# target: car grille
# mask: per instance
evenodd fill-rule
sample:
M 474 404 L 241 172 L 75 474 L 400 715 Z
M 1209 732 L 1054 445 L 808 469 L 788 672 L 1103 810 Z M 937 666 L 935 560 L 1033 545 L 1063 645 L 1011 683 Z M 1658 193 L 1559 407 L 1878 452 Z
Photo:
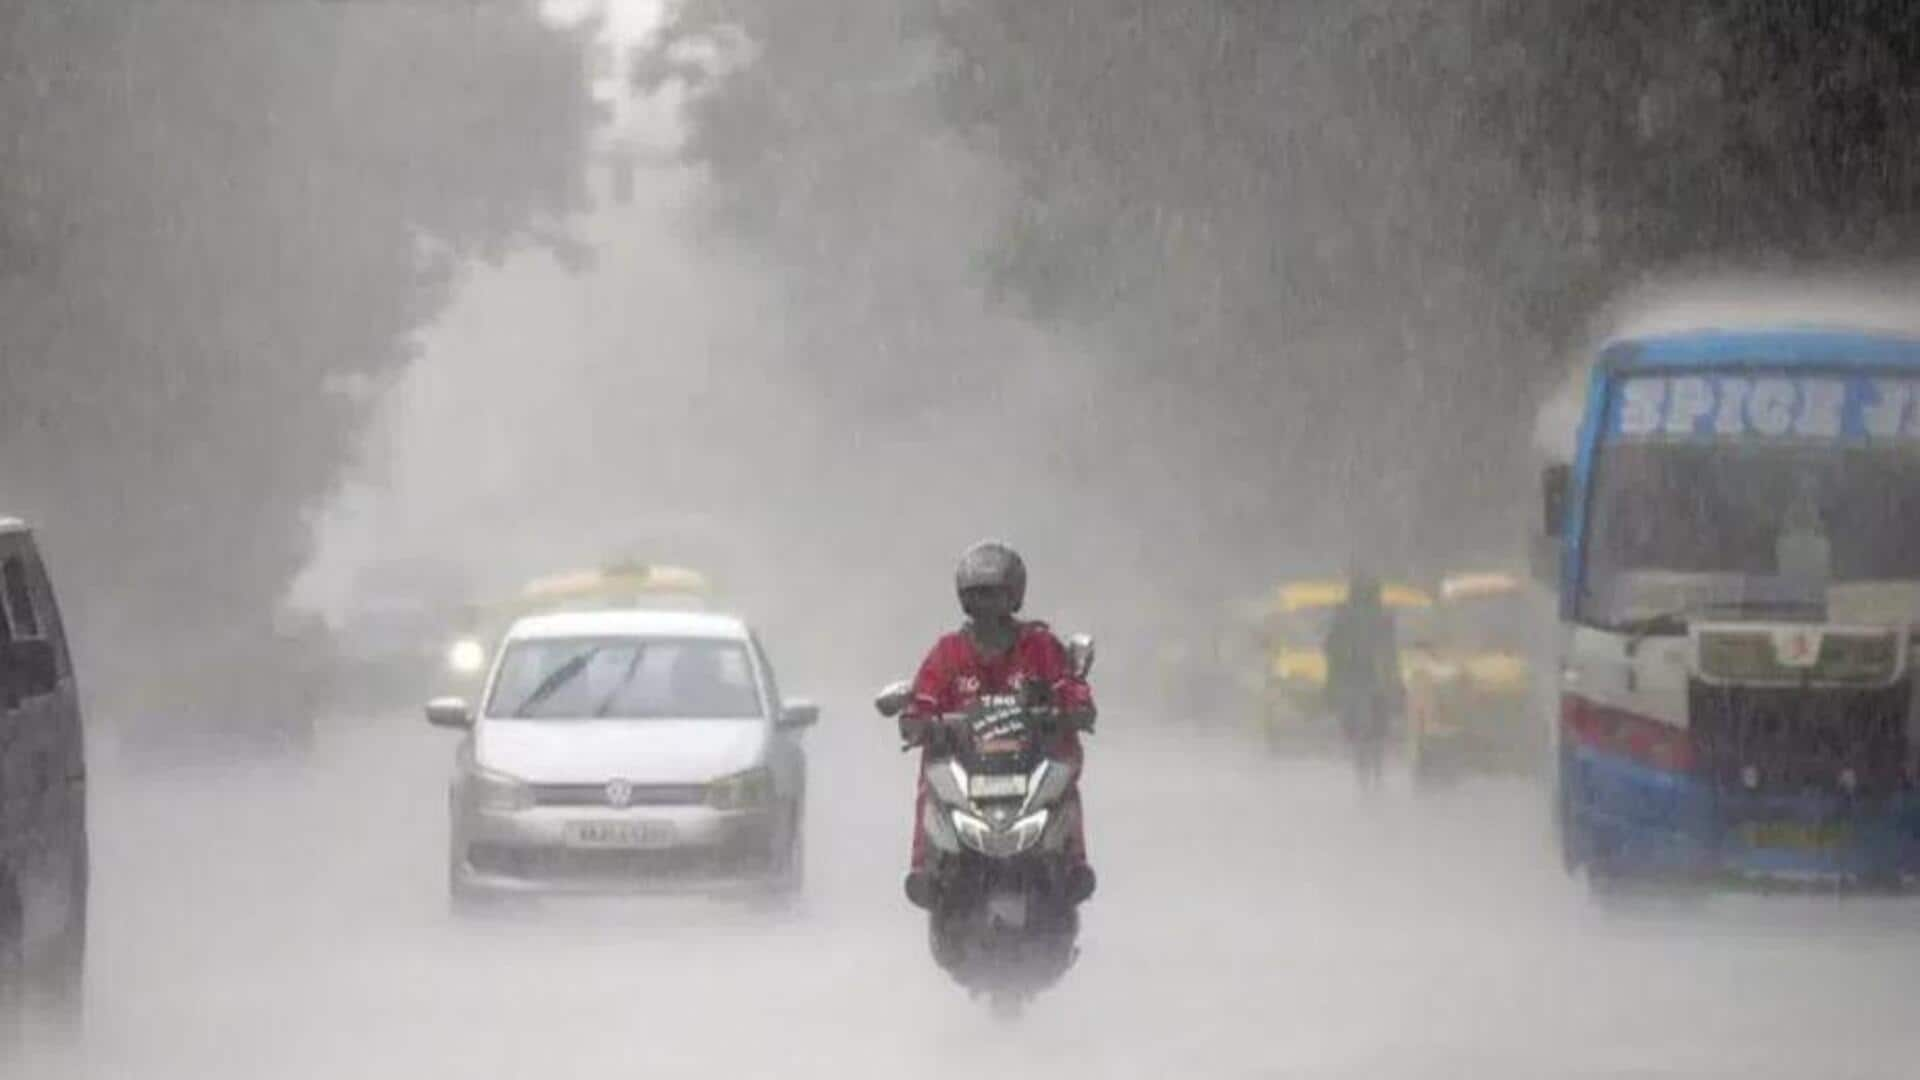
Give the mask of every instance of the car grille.
M 752 873 L 766 868 L 766 850 L 746 846 L 673 848 L 654 850 L 593 850 L 477 844 L 469 848 L 468 861 L 477 873 L 549 881 L 656 881 Z
M 678 806 L 703 804 L 707 796 L 707 786 L 695 784 L 632 785 L 627 802 L 616 804 L 609 796 L 607 783 L 591 784 L 539 784 L 532 787 L 535 804 L 541 806 Z
M 1884 795 L 1908 785 L 1908 741 L 1906 723 L 1910 700 L 1910 680 L 1903 679 L 1892 686 L 1874 689 L 1713 686 L 1694 680 L 1689 687 L 1689 724 L 1697 762 L 1722 790 L 1777 794 L 1816 792 L 1852 793 L 1865 797 Z

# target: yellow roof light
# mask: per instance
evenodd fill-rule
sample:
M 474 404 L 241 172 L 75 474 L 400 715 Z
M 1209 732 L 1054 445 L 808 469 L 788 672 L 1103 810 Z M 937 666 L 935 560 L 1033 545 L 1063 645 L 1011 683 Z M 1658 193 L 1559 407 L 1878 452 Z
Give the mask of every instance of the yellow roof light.
M 1276 594 L 1277 601 L 1275 606 L 1280 613 L 1288 613 L 1336 607 L 1346 602 L 1348 594 L 1348 582 L 1337 581 L 1305 581 L 1286 584 L 1279 587 Z M 1382 605 L 1391 609 L 1428 608 L 1433 602 L 1431 595 L 1422 589 L 1400 583 L 1385 583 L 1382 587 Z
M 560 597 L 594 590 L 604 585 L 604 576 L 598 570 L 580 570 L 545 576 L 529 582 L 522 588 L 521 595 L 531 599 Z
M 1292 583 L 1281 586 L 1278 591 L 1278 608 L 1284 612 L 1291 612 L 1338 606 L 1346 601 L 1347 585 L 1343 582 L 1314 581 Z
M 1405 585 L 1387 584 L 1382 588 L 1382 602 L 1385 607 L 1393 609 L 1421 609 L 1431 607 L 1433 602 L 1431 595 L 1424 590 Z
M 1440 589 L 1442 598 L 1446 600 L 1457 600 L 1516 592 L 1523 586 L 1519 576 L 1502 572 L 1474 572 L 1450 575 L 1443 579 Z

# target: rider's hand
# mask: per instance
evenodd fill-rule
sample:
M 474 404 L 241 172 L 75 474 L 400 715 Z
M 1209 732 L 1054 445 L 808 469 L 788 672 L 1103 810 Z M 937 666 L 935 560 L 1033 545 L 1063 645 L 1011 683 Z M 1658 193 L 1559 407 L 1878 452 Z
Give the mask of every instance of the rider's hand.
M 937 718 L 930 729 L 931 744 L 945 750 L 961 746 L 972 733 L 971 724 L 973 719 L 966 713 L 948 713 Z
M 911 712 L 903 712 L 898 719 L 898 729 L 903 743 L 909 747 L 923 744 L 928 738 L 933 718 Z
M 1053 703 L 1053 689 L 1047 682 L 1037 679 L 1028 679 L 1022 683 L 1020 688 L 1021 704 L 1030 711 L 1049 709 Z

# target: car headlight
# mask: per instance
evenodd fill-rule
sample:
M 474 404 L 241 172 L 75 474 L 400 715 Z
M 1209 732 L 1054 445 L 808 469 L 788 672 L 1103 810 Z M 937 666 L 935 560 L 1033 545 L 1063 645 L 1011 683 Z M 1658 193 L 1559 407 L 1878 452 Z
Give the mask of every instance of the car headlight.
M 951 810 L 951 821 L 962 842 L 974 850 L 990 857 L 1005 857 L 1022 853 L 1037 844 L 1044 833 L 1050 817 L 1050 810 L 1043 809 L 1019 819 L 1004 830 L 997 830 L 986 822 L 962 810 Z
M 473 793 L 475 805 L 481 809 L 499 812 L 515 812 L 531 808 L 534 802 L 532 788 L 519 778 L 503 773 L 476 767 L 469 772 L 467 781 Z
M 450 669 L 459 674 L 468 675 L 481 671 L 486 663 L 486 648 L 478 641 L 471 638 L 463 638 L 453 643 L 447 654 L 447 663 Z
M 709 785 L 707 795 L 708 805 L 717 810 L 730 811 L 756 809 L 772 802 L 773 784 L 771 771 L 764 767 L 758 767 L 716 780 Z

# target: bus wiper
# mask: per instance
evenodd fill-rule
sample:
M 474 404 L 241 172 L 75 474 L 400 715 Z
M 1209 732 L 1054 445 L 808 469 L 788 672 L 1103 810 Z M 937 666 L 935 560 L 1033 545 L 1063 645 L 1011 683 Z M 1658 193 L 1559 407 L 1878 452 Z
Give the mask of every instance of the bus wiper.
M 1655 613 L 1615 624 L 1612 629 L 1627 633 L 1628 637 L 1624 647 L 1625 655 L 1631 659 L 1648 638 L 1658 636 L 1683 636 L 1689 629 L 1688 618 L 1692 610 L 1688 608 Z
M 1630 659 L 1648 638 L 1659 636 L 1682 636 L 1689 632 L 1689 620 L 1706 616 L 1752 616 L 1757 615 L 1786 616 L 1820 614 L 1823 608 L 1816 604 L 1748 600 L 1713 602 L 1654 613 L 1615 624 L 1612 629 L 1629 634 L 1625 647 L 1626 654 Z

